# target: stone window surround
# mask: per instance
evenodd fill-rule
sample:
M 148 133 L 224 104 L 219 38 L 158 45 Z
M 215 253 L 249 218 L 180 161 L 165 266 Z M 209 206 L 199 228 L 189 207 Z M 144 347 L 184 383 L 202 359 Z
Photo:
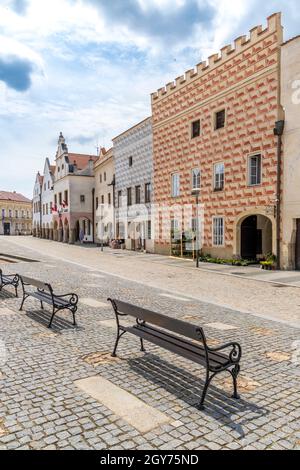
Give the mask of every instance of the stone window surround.
M 216 216 L 212 216 L 212 246 L 218 248 L 226 247 L 225 246 L 225 216 L 223 215 L 214 215 Z M 215 233 L 215 220 L 217 220 L 218 219 L 222 219 L 223 221 L 223 229 L 222 240 L 222 244 L 216 244 L 215 241 L 214 237 Z

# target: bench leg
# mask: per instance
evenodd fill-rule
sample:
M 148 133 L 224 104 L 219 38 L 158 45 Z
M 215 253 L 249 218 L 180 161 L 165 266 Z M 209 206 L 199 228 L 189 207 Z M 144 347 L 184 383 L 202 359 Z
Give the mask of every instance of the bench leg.
M 240 399 L 240 397 L 237 390 L 237 378 L 239 374 L 240 370 L 240 366 L 238 365 L 236 365 L 231 371 L 230 369 L 230 373 L 232 376 L 233 380 L 234 392 L 232 396 L 232 398 L 236 399 Z
M 44 310 L 43 302 L 41 300 L 40 304 L 41 302 L 41 309 Z
M 202 394 L 200 403 L 198 407 L 201 411 L 205 409 L 204 404 L 204 403 L 206 396 L 209 385 L 211 381 L 215 374 L 214 374 L 210 377 L 209 378 L 209 373 L 207 373 L 206 378 L 206 380 Z
M 112 357 L 117 357 L 116 353 L 119 341 L 121 338 L 126 332 L 127 331 L 123 331 L 120 335 L 120 330 L 118 330 L 117 336 L 114 348 L 112 355 Z
M 18 298 L 18 287 L 16 284 L 15 289 L 16 298 Z
M 73 326 L 77 326 L 75 316 L 76 310 L 72 310 L 73 320 Z
M 144 343 L 142 338 L 140 338 L 141 346 L 141 352 L 146 352 L 145 348 L 144 347 Z
M 22 311 L 25 300 L 28 298 L 28 295 L 24 295 L 22 301 L 19 311 Z
M 57 312 L 56 312 L 54 308 L 53 307 L 53 312 L 49 323 L 48 328 L 51 328 L 54 317 Z

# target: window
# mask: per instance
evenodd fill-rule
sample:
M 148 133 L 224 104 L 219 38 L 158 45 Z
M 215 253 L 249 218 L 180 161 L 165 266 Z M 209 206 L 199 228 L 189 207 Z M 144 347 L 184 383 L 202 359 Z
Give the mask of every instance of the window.
M 67 205 L 68 207 L 68 190 L 65 190 L 64 193 L 64 201 L 63 201 L 66 207 Z
M 152 188 L 151 187 L 151 183 L 146 183 L 145 186 L 145 203 L 150 203 L 151 201 L 151 192 Z
M 127 188 L 127 206 L 131 206 L 132 204 L 132 190 L 131 188 Z
M 217 130 L 225 127 L 225 110 L 218 111 L 220 112 L 215 113 L 215 130 Z
M 83 203 L 85 202 L 85 195 L 80 195 L 80 202 Z
M 99 205 L 99 200 L 97 196 L 96 198 L 96 211 L 98 209 Z
M 104 195 L 102 195 L 101 198 L 101 203 L 103 206 L 104 202 Z
M 193 169 L 192 172 L 192 189 L 200 189 L 200 170 L 198 169 Z
M 172 183 L 171 193 L 172 197 L 178 197 L 180 194 L 180 175 L 177 173 L 172 175 L 172 180 L 171 185 Z
M 104 172 L 104 180 L 106 183 L 106 172 Z
M 120 191 L 122 190 L 118 191 L 118 206 L 119 208 L 122 207 L 122 191 Z
M 108 193 L 108 204 L 111 205 L 111 193 Z
M 251 185 L 257 185 L 261 184 L 261 155 L 253 155 L 255 156 L 250 156 L 248 160 L 248 184 Z
M 62 205 L 62 193 L 59 193 L 59 205 Z
M 135 202 L 136 204 L 140 204 L 141 202 L 141 186 L 136 186 L 135 189 Z
M 200 123 L 200 119 L 193 122 L 192 121 L 191 128 L 191 135 L 192 139 L 196 138 L 200 136 L 201 128 Z
M 132 167 L 133 163 L 133 158 L 131 155 L 129 158 L 129 167 Z
M 213 245 L 216 246 L 223 246 L 224 244 L 224 221 L 223 217 L 214 217 L 213 220 Z
M 149 221 L 147 221 L 147 237 L 150 241 L 152 238 L 152 231 L 151 220 Z
M 196 234 L 197 230 L 197 218 L 192 218 L 191 221 L 191 229 L 194 234 Z M 200 223 L 199 226 L 200 228 Z
M 100 183 L 102 183 L 102 174 L 100 174 Z
M 181 236 L 179 230 L 179 223 L 177 219 L 171 219 L 171 236 L 172 240 L 177 240 L 181 238 Z
M 216 163 L 214 167 L 214 190 L 216 191 L 220 191 L 224 189 L 224 174 L 225 170 L 224 163 Z
M 18 218 L 18 210 L 16 210 L 15 213 L 15 218 Z

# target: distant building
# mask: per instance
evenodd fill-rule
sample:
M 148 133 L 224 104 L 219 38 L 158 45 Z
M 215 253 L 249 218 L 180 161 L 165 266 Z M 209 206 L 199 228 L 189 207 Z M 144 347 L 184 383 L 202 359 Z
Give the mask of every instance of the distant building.
M 32 210 L 32 217 L 33 237 L 42 237 L 42 212 L 41 208 L 42 204 L 42 194 L 43 180 L 43 176 L 38 172 L 36 176 L 33 193 Z
M 152 239 L 151 209 L 152 197 L 153 157 L 152 117 L 149 117 L 113 139 L 113 151 L 115 163 L 115 182 L 116 234 L 117 238 L 124 239 L 126 248 L 132 250 L 144 250 L 149 252 L 153 252 L 154 246 Z
M 0 223 L 0 235 L 31 235 L 32 231 L 32 201 L 20 194 L 15 192 L 0 191 L 0 214 L 1 218 Z
M 115 234 L 114 209 L 115 185 L 115 169 L 113 153 L 113 149 L 106 150 L 105 148 L 101 148 L 99 158 L 94 162 L 95 196 L 94 206 L 95 214 L 95 241 L 99 243 L 102 242 L 109 243 L 114 238 Z
M 57 241 L 68 243 L 74 243 L 78 241 L 87 242 L 94 242 L 94 212 L 93 208 L 94 194 L 94 163 L 98 157 L 94 155 L 86 155 L 70 153 L 63 137 L 62 132 L 59 137 L 55 163 L 56 163 L 54 181 L 54 202 L 52 210 L 53 218 L 53 239 Z

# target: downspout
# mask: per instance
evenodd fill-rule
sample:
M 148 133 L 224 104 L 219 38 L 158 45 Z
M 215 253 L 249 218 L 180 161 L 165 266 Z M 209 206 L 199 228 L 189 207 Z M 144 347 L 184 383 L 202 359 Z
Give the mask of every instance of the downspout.
M 280 270 L 281 266 L 281 255 L 280 251 L 281 247 L 281 183 L 282 161 L 282 137 L 284 130 L 285 121 L 283 120 L 275 122 L 274 135 L 278 137 L 277 142 L 277 180 L 276 203 L 276 220 L 277 218 L 276 227 L 276 243 L 277 269 Z

